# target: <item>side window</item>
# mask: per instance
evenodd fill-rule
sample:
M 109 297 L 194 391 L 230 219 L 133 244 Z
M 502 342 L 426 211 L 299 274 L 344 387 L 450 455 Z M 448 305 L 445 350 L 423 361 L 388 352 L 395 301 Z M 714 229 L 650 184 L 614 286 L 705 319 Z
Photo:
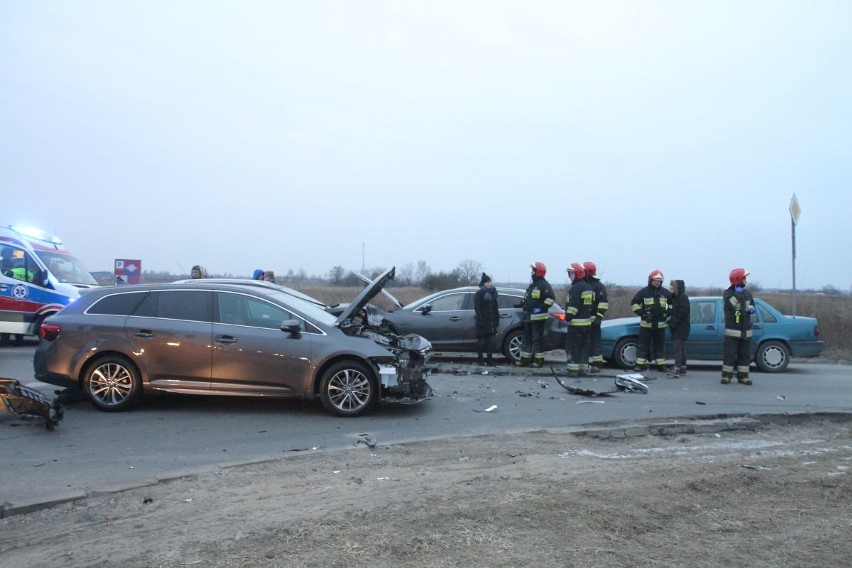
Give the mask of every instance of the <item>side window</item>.
M 0 271 L 4 276 L 25 282 L 34 283 L 39 279 L 40 269 L 38 265 L 35 261 L 28 253 L 23 250 L 9 246 L 4 245 L 0 245 Z
M 522 297 L 507 295 L 503 295 L 498 293 L 498 309 L 503 309 L 514 308 L 518 307 L 522 303 L 523 299 Z
M 268 302 L 243 294 L 220 292 L 218 294 L 219 322 L 225 324 L 240 325 L 273 329 L 279 329 L 284 320 L 297 319 L 300 323 L 300 329 L 305 332 L 305 322 L 288 311 Z
M 756 304 L 757 310 L 762 319 L 764 323 L 777 323 L 777 318 L 763 306 L 760 304 Z
M 121 315 L 125 316 L 131 314 L 134 310 L 142 301 L 148 293 L 146 292 L 135 293 L 113 294 L 102 298 L 95 303 L 86 310 L 86 314 L 117 315 Z
M 253 326 L 274 329 L 279 329 L 283 321 L 293 319 L 297 319 L 300 323 L 300 330 L 305 331 L 305 324 L 303 320 L 294 316 L 290 312 L 270 303 L 254 298 L 247 298 L 248 301 L 247 308 Z
M 165 290 L 150 293 L 143 301 L 133 315 L 137 316 L 208 322 L 212 321 L 212 292 L 184 290 Z
M 691 305 L 690 316 L 690 324 L 712 324 L 715 320 L 716 302 L 696 302 Z
M 236 325 L 249 325 L 249 318 L 247 304 L 247 298 L 242 295 L 221 292 L 217 294 L 219 311 L 218 322 L 225 324 Z
M 432 305 L 432 312 L 460 310 L 463 308 L 465 298 L 466 298 L 467 293 L 456 293 L 442 296 L 429 303 Z

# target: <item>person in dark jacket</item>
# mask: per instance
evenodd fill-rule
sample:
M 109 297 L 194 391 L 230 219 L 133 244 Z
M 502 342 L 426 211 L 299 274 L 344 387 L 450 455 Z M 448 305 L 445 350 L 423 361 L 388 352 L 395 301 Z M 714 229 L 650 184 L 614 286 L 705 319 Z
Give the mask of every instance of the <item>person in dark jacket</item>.
M 635 371 L 641 371 L 652 364 L 665 373 L 665 334 L 668 318 L 671 312 L 670 300 L 671 296 L 670 292 L 662 286 L 663 274 L 660 270 L 653 270 L 648 277 L 648 285 L 635 294 L 631 303 L 631 310 L 641 318 L 638 339 L 638 350 L 635 365 Z M 648 359 L 653 356 L 653 360 Z
M 683 280 L 671 280 L 669 289 L 672 296 L 672 310 L 668 325 L 672 335 L 674 354 L 674 366 L 667 372 L 673 379 L 687 374 L 686 352 L 685 345 L 690 332 L 690 302 L 685 289 L 685 284 Z
M 493 366 L 493 354 L 492 337 L 496 334 L 500 318 L 498 302 L 498 292 L 494 287 L 491 277 L 483 272 L 478 289 L 474 296 L 474 307 L 478 348 L 478 365 L 484 365 Z M 483 352 L 488 357 L 483 361 Z
M 722 384 L 730 384 L 736 371 L 738 383 L 751 386 L 752 382 L 749 377 L 750 357 L 750 347 L 753 331 L 752 316 L 755 312 L 755 304 L 752 294 L 746 288 L 747 276 L 751 273 L 743 268 L 735 268 L 729 273 L 730 287 L 723 292 L 723 304 L 725 327 L 723 346 Z
M 542 367 L 544 362 L 544 354 L 542 350 L 542 342 L 544 331 L 549 315 L 549 309 L 555 302 L 555 296 L 551 286 L 545 278 L 546 272 L 546 266 L 541 262 L 535 262 L 530 265 L 531 271 L 531 282 L 527 289 L 522 303 L 524 330 L 524 338 L 519 361 L 515 364 L 524 367 L 532 365 L 534 367 Z

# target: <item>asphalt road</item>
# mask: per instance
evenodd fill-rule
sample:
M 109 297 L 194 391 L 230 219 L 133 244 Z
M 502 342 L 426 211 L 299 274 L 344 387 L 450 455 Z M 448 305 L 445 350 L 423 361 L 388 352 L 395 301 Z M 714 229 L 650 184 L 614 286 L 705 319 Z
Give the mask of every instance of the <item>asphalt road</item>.
M 688 377 L 674 380 L 662 375 L 648 381 L 648 395 L 620 393 L 605 397 L 581 397 L 566 392 L 546 370 L 517 370 L 508 366 L 493 368 L 485 375 L 461 357 L 436 361 L 439 371 L 429 379 L 436 396 L 415 406 L 386 403 L 370 416 L 346 420 L 329 415 L 318 404 L 268 399 L 182 396 L 147 397 L 139 408 L 126 413 L 103 413 L 84 401 L 66 405 L 64 420 L 52 431 L 0 412 L 0 515 L 20 512 L 50 503 L 76 499 L 93 492 L 112 491 L 146 485 L 161 480 L 237 464 L 274 459 L 306 452 L 351 448 L 367 437 L 380 444 L 457 436 L 469 436 L 552 428 L 573 428 L 597 423 L 707 416 L 831 412 L 852 413 L 852 368 L 845 366 L 794 362 L 785 374 L 752 373 L 754 386 L 719 385 L 719 365 L 691 365 Z M 33 346 L 0 348 L 0 374 L 52 395 L 54 387 L 33 381 L 32 365 Z M 577 380 L 562 379 L 569 385 L 603 392 L 613 388 L 613 377 Z M 547 361 L 558 370 L 563 368 L 564 355 L 557 353 Z

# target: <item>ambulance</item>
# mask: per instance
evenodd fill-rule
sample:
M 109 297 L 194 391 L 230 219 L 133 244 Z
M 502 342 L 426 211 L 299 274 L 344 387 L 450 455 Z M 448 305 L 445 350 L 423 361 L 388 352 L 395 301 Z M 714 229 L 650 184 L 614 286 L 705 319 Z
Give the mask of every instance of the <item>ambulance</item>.
M 82 290 L 98 286 L 97 282 L 83 264 L 66 249 L 60 239 L 37 229 L 12 225 L 0 228 L 0 333 L 7 338 L 7 334 L 36 335 L 42 321 L 79 297 Z

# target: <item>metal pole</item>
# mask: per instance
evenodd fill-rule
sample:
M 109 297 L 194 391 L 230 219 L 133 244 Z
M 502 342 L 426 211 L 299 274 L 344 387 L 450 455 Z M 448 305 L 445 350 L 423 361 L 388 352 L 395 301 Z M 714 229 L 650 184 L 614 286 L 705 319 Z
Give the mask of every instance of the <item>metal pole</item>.
M 795 316 L 797 307 L 796 282 L 796 247 L 795 232 L 796 224 L 794 219 L 791 219 L 792 239 L 792 315 Z

